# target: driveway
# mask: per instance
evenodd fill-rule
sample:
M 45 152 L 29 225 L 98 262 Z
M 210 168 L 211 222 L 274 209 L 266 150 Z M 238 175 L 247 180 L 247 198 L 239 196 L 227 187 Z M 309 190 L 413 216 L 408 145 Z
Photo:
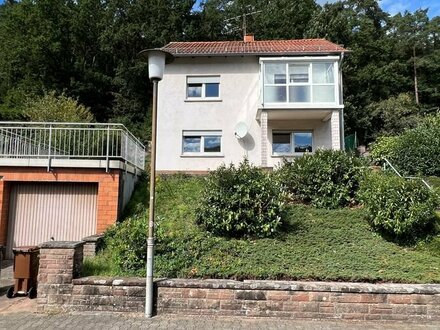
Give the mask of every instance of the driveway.
M 32 313 L 36 312 L 36 299 L 32 300 L 26 297 L 17 297 L 9 300 L 6 296 L 6 292 L 9 287 L 13 285 L 13 271 L 12 260 L 3 260 L 2 267 L 0 275 L 0 319 L 5 318 L 5 314 L 26 313 Z M 1 322 L 0 321 L 0 329 L 5 329 L 1 327 Z
M 12 285 L 13 283 L 13 261 L 11 260 L 3 260 L 0 264 L 1 269 L 0 272 L 0 294 L 8 289 L 8 287 Z

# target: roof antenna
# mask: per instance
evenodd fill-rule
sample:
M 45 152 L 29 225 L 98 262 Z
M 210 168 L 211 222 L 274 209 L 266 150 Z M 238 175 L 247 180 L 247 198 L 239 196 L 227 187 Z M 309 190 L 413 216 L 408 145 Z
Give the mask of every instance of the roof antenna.
M 251 16 L 262 12 L 262 10 L 257 10 L 259 11 L 256 11 L 245 13 L 239 16 L 229 18 L 223 21 L 226 22 L 227 22 L 231 20 L 235 20 L 242 19 L 242 27 L 243 39 L 245 42 L 254 41 L 253 34 L 250 38 L 246 38 L 247 34 L 247 22 L 246 18 L 247 16 Z M 251 5 L 248 5 L 244 8 L 252 10 L 253 9 Z

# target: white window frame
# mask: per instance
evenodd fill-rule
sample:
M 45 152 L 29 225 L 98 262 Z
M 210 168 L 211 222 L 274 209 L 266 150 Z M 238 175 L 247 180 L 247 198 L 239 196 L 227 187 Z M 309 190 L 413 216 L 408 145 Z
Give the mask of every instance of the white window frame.
M 314 142 L 314 131 L 312 130 L 272 130 L 272 143 L 271 141 L 272 155 L 273 157 L 292 156 L 301 156 L 305 154 L 307 152 L 295 152 L 295 144 L 294 137 L 295 133 L 311 133 L 312 139 L 312 151 L 309 153 L 314 153 L 315 149 Z M 290 152 L 282 153 L 273 151 L 273 135 L 275 134 L 290 134 Z
M 184 130 L 182 131 L 181 150 L 181 156 L 198 157 L 214 157 L 223 156 L 222 152 L 223 150 L 223 145 L 222 130 Z M 184 152 L 184 138 L 189 136 L 200 137 L 200 152 Z M 220 137 L 220 152 L 206 152 L 204 149 L 205 137 L 217 136 Z
M 220 100 L 221 90 L 220 75 L 190 75 L 186 77 L 185 96 L 186 100 L 191 101 L 195 101 Z M 192 97 L 188 96 L 188 88 L 190 84 L 202 84 L 201 97 Z M 212 97 L 206 97 L 206 85 L 210 83 L 218 83 L 218 96 Z
M 298 58 L 292 57 L 260 58 L 260 100 L 263 108 L 323 108 L 334 107 L 340 108 L 344 107 L 340 103 L 339 88 L 340 80 L 338 60 L 341 59 L 337 56 L 329 56 L 313 57 L 308 56 Z M 286 84 L 265 84 L 265 64 L 269 63 L 282 63 L 286 65 Z M 313 83 L 312 63 L 329 63 L 333 65 L 333 83 Z M 328 86 L 333 84 L 334 88 L 334 102 L 313 102 L 313 86 Z M 286 89 L 286 102 L 265 102 L 264 98 L 265 94 L 264 90 L 266 86 L 284 86 Z M 308 73 L 309 79 L 308 83 L 303 82 L 293 83 L 290 82 L 289 68 L 289 64 L 298 65 L 308 65 Z M 309 86 L 310 90 L 310 102 L 289 102 L 290 93 L 289 86 Z

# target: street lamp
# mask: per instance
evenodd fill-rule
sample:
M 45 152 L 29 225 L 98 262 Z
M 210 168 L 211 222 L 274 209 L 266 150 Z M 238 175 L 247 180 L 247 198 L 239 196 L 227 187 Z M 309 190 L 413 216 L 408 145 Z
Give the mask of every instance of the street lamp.
M 154 228 L 155 206 L 156 153 L 156 139 L 157 117 L 157 105 L 158 83 L 163 77 L 165 63 L 171 63 L 174 57 L 171 54 L 159 49 L 142 50 L 139 55 L 143 58 L 148 60 L 149 79 L 153 84 L 153 97 L 152 120 L 152 131 L 150 168 L 149 213 L 147 249 L 146 276 L 146 289 L 145 312 L 145 316 L 149 318 L 153 317 L 153 274 L 154 252 Z

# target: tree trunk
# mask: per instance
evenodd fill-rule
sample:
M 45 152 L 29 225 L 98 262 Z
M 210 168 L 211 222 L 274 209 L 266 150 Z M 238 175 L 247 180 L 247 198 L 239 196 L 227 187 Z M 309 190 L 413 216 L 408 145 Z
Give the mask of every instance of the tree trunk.
M 413 58 L 414 76 L 414 85 L 415 95 L 415 99 L 417 106 L 419 103 L 418 86 L 417 76 L 416 59 L 416 53 L 415 44 L 413 47 Z

